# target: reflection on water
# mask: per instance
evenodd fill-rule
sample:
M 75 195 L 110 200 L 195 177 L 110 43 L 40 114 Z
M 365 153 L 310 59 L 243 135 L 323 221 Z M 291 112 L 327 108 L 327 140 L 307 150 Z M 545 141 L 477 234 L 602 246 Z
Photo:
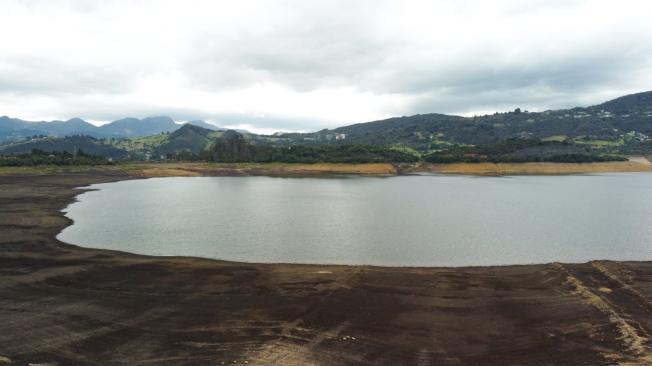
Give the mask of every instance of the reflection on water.
M 240 261 L 391 265 L 402 266 L 454 266 L 586 261 L 591 259 L 652 260 L 652 174 L 610 174 L 597 176 L 534 176 L 491 178 L 456 176 L 409 176 L 385 178 L 347 178 L 195 177 L 146 179 L 94 185 L 100 190 L 85 193 L 65 210 L 75 222 L 58 236 L 60 240 L 77 245 L 155 255 L 189 255 Z

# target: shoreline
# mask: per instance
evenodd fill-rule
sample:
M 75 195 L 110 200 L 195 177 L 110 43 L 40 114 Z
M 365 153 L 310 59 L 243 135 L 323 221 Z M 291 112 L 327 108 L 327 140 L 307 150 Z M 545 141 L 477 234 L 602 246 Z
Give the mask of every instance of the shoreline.
M 482 267 L 394 267 L 242 263 L 192 257 L 158 257 L 78 247 L 57 241 L 56 235 L 72 222 L 60 212 L 89 184 L 143 178 L 120 170 L 54 174 L 0 175 L 0 325 L 0 355 L 18 364 L 34 363 L 77 364 L 126 363 L 204 364 L 208 363 L 291 364 L 447 364 L 588 364 L 601 365 L 649 361 L 650 344 L 643 332 L 651 332 L 652 262 L 625 262 L 601 261 L 573 264 L 542 264 Z
M 631 160 L 624 162 L 577 163 L 548 163 L 544 162 L 536 163 L 462 163 L 440 164 L 426 164 L 422 167 L 417 167 L 415 171 L 434 172 L 445 174 L 480 175 L 497 176 L 520 175 L 561 175 L 584 174 L 609 173 L 645 173 L 652 172 L 652 164 L 645 160 L 647 163 L 641 160 Z
M 0 176 L 56 174 L 95 174 L 120 175 L 135 178 L 195 176 L 244 176 L 253 175 L 276 176 L 313 176 L 346 175 L 389 176 L 416 174 L 452 174 L 486 176 L 529 175 L 558 175 L 636 172 L 652 172 L 652 163 L 644 157 L 630 157 L 628 161 L 618 162 L 578 163 L 550 163 L 546 162 L 526 163 L 456 163 L 442 164 L 420 163 L 403 163 L 397 164 L 385 163 L 351 164 L 320 163 L 312 164 L 290 163 L 215 163 L 193 162 L 165 163 L 129 163 L 101 166 L 47 166 L 25 167 L 0 167 Z

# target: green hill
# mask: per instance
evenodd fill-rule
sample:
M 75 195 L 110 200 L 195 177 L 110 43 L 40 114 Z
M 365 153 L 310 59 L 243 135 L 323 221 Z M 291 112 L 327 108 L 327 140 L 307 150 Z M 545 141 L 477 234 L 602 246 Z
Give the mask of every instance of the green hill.
M 109 157 L 113 159 L 122 159 L 128 157 L 129 153 L 124 149 L 108 145 L 102 141 L 89 136 L 70 136 L 62 138 L 44 137 L 11 144 L 0 147 L 0 155 L 16 155 L 29 153 L 33 150 L 40 150 L 46 152 L 66 152 L 71 154 L 81 151 L 90 155 Z
M 212 144 L 213 140 L 222 133 L 190 124 L 186 124 L 177 130 L 169 134 L 166 139 L 158 146 L 154 148 L 155 153 L 162 155 L 171 154 L 181 152 L 189 152 L 195 154 L 197 154 L 209 148 Z
M 379 146 L 401 146 L 413 148 L 422 151 L 430 151 L 445 148 L 453 144 L 464 145 L 492 144 L 512 138 L 545 139 L 582 139 L 617 142 L 634 132 L 642 141 L 652 136 L 652 91 L 625 96 L 592 107 L 538 112 L 529 112 L 516 109 L 511 112 L 471 117 L 466 117 L 438 114 L 423 114 L 355 124 L 338 128 L 310 133 L 283 134 L 278 137 L 297 144 L 365 144 Z

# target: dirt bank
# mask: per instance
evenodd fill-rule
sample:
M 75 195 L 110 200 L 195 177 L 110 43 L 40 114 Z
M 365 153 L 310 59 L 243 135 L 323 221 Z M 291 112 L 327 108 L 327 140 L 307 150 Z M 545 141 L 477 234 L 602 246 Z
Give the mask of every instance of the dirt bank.
M 474 268 L 398 268 L 243 264 L 191 258 L 160 258 L 73 247 L 57 242 L 55 235 L 70 222 L 60 212 L 78 193 L 77 186 L 131 178 L 132 174 L 122 170 L 84 171 L 62 175 L 0 175 L 0 364 L 52 363 L 56 364 L 203 365 L 235 364 L 264 365 L 343 365 L 570 365 L 649 364 L 652 322 L 652 262 L 564 264 Z
M 134 177 L 200 176 L 266 175 L 275 176 L 300 176 L 346 174 L 375 175 L 391 175 L 399 173 L 395 165 L 387 163 L 363 164 L 334 164 L 328 163 L 306 164 L 272 163 L 259 164 L 255 163 L 196 163 L 182 162 L 180 163 L 135 163 L 98 166 L 80 166 L 58 167 L 54 166 L 40 167 L 0 167 L 0 175 L 57 175 L 73 173 L 78 174 L 91 174 L 124 175 Z
M 620 162 L 580 163 L 463 163 L 441 164 L 423 164 L 416 167 L 411 171 L 418 172 L 424 172 L 448 174 L 485 175 L 553 175 L 576 174 L 606 173 L 629 172 L 652 172 L 652 164 L 646 159 L 642 157 L 637 157 L 628 161 Z
M 97 174 L 113 176 L 118 175 L 136 177 L 203 176 L 263 175 L 272 176 L 308 176 L 342 174 L 374 175 L 379 176 L 402 174 L 425 173 L 480 175 L 495 175 L 580 174 L 619 172 L 652 172 L 652 163 L 644 157 L 632 157 L 629 161 L 621 162 L 587 163 L 458 163 L 444 164 L 411 163 L 393 164 L 385 163 L 363 164 L 338 164 L 328 163 L 306 164 L 274 163 L 229 163 L 133 163 L 102 166 L 38 167 L 0 167 L 0 175 L 30 175 Z

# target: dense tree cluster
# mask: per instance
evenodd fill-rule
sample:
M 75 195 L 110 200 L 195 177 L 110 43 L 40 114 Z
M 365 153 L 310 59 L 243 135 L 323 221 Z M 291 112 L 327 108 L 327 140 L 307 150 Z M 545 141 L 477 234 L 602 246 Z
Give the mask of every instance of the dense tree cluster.
M 235 131 L 229 130 L 224 133 L 222 137 L 215 142 L 211 156 L 212 161 L 227 162 L 242 162 L 257 161 L 256 152 L 252 145 L 245 140 L 243 135 Z
M 590 147 L 567 142 L 543 141 L 528 139 L 509 139 L 498 143 L 475 146 L 455 146 L 445 150 L 432 153 L 424 158 L 425 161 L 435 163 L 472 162 L 554 162 L 577 163 L 612 161 L 622 161 L 627 159 L 622 156 L 610 154 L 600 154 L 592 151 Z
M 0 166 L 28 166 L 51 165 L 67 166 L 88 165 L 105 165 L 112 163 L 104 157 L 87 154 L 80 150 L 74 154 L 67 152 L 47 152 L 35 149 L 28 153 L 8 156 L 0 155 Z
M 577 163 L 626 160 L 623 156 L 596 152 L 587 145 L 576 144 L 572 142 L 543 141 L 531 139 L 509 139 L 498 143 L 473 146 L 463 145 L 455 145 L 443 150 L 432 153 L 421 158 L 413 153 L 391 148 L 378 146 L 346 144 L 325 146 L 314 146 L 296 145 L 285 147 L 253 144 L 242 135 L 234 131 L 227 131 L 222 137 L 216 140 L 211 149 L 195 154 L 188 151 L 179 151 L 166 157 L 171 160 L 188 161 L 209 161 L 229 163 L 247 162 L 264 163 L 274 162 L 295 163 L 333 163 L 416 162 L 421 160 L 434 163 L 477 162 L 570 162 Z
M 260 163 L 269 162 L 304 163 L 361 163 L 384 162 L 413 162 L 419 160 L 415 155 L 396 150 L 390 148 L 358 145 L 316 146 L 304 146 L 298 145 L 285 147 L 262 146 L 250 144 L 242 135 L 234 131 L 228 131 L 215 143 L 211 152 L 210 159 L 217 162 L 256 162 Z
M 168 155 L 168 159 L 192 161 L 197 160 L 205 160 L 224 163 L 270 163 L 274 162 L 291 163 L 366 163 L 389 162 L 415 162 L 420 159 L 412 154 L 385 147 L 357 145 L 313 146 L 296 145 L 285 147 L 281 147 L 253 144 L 246 140 L 242 134 L 234 131 L 226 131 L 222 137 L 216 140 L 211 149 L 197 154 L 193 154 L 187 151 L 179 152 Z

